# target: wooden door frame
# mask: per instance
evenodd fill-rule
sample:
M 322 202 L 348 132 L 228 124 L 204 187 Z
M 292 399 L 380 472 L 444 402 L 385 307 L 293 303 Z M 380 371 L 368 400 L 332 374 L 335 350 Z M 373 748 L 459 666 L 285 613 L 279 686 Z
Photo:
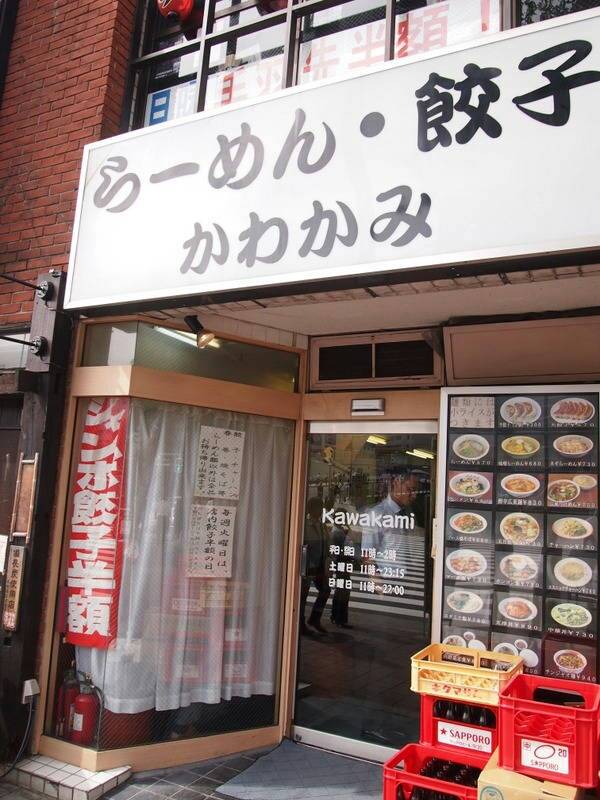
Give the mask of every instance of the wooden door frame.
M 307 352 L 296 348 L 274 347 L 300 353 L 300 392 L 296 394 L 137 366 L 81 367 L 86 325 L 133 320 L 157 323 L 146 316 L 85 321 L 78 327 L 66 412 L 62 455 L 59 469 L 52 539 L 53 544 L 48 573 L 50 589 L 44 616 L 44 631 L 41 643 L 39 712 L 35 721 L 32 739 L 32 751 L 95 771 L 128 764 L 137 770 L 178 765 L 278 743 L 291 732 L 295 689 L 298 634 L 299 572 L 304 513 L 307 428 L 310 421 L 352 421 L 351 399 L 365 392 L 304 393 L 307 377 Z M 282 595 L 280 677 L 277 724 L 266 728 L 113 750 L 100 751 L 74 745 L 44 733 L 47 718 L 51 717 L 56 679 L 57 647 L 60 635 L 54 632 L 57 593 L 66 569 L 65 535 L 74 442 L 80 399 L 95 396 L 127 396 L 294 420 L 295 426 L 285 575 Z M 375 392 L 386 401 L 386 415 L 373 418 L 374 423 L 379 420 L 438 419 L 440 390 Z

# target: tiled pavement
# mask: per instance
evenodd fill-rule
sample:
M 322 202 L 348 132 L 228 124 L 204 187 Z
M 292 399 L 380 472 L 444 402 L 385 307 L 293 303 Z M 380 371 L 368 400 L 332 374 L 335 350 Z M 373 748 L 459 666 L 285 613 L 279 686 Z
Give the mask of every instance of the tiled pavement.
M 168 798 L 182 800 L 232 800 L 216 791 L 220 786 L 253 764 L 255 760 L 273 748 L 269 748 L 228 757 L 220 757 L 212 760 L 175 768 L 136 773 L 125 783 L 103 795 L 108 800 L 161 800 Z M 39 800 L 43 796 L 3 780 L 0 784 L 0 800 Z

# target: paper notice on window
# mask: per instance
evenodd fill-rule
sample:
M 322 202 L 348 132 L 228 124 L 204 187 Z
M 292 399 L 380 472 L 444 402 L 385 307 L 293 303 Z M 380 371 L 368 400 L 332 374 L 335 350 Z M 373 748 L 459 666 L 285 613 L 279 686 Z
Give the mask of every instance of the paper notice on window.
M 210 426 L 202 426 L 200 433 L 200 442 L 197 467 L 195 490 L 195 496 L 215 498 L 226 500 L 239 500 L 240 481 L 244 449 L 245 432 L 241 431 Z
M 236 507 L 229 507 L 196 503 L 192 505 L 188 543 L 188 554 L 186 576 L 192 578 L 207 577 L 230 578 L 232 574 L 233 550 L 233 542 L 236 512 Z
M 493 428 L 495 420 L 494 411 L 494 396 L 474 396 L 465 396 L 451 397 L 450 408 L 450 428 Z

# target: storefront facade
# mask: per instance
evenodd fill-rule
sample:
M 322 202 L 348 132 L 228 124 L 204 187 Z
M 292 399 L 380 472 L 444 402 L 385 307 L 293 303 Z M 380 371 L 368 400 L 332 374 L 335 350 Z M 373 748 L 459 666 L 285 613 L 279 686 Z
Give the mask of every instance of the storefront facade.
M 600 16 L 593 10 L 502 33 L 499 20 L 478 40 L 447 40 L 442 50 L 238 105 L 210 112 L 211 31 L 205 29 L 199 62 L 209 67 L 188 89 L 208 113 L 153 128 L 153 117 L 173 99 L 164 87 L 148 92 L 147 128 L 92 145 L 85 152 L 65 301 L 66 311 L 79 318 L 58 488 L 53 550 L 41 665 L 42 703 L 33 743 L 41 753 L 94 770 L 130 763 L 136 769 L 183 763 L 281 741 L 285 737 L 377 761 L 417 735 L 417 705 L 410 691 L 409 656 L 428 642 L 453 637 L 472 646 L 526 652 L 530 670 L 597 679 L 598 391 L 598 237 L 594 198 L 600 55 Z M 72 664 L 100 690 L 94 711 L 68 716 Z M 261 18 L 256 28 L 298 30 L 297 8 Z M 291 76 L 286 47 L 277 57 Z M 139 76 L 156 58 L 134 64 Z M 378 24 L 392 31 L 387 8 Z M 265 78 L 244 73 L 245 86 Z

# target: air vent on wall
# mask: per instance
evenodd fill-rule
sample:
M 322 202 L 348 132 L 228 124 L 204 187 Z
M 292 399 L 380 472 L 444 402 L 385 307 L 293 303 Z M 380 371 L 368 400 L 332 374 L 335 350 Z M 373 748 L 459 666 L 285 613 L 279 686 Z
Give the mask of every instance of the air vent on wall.
M 316 338 L 311 341 L 311 389 L 349 389 L 375 387 L 426 386 L 440 386 L 443 380 L 443 361 L 438 343 L 440 338 L 436 330 L 412 330 L 394 333 L 323 337 Z

